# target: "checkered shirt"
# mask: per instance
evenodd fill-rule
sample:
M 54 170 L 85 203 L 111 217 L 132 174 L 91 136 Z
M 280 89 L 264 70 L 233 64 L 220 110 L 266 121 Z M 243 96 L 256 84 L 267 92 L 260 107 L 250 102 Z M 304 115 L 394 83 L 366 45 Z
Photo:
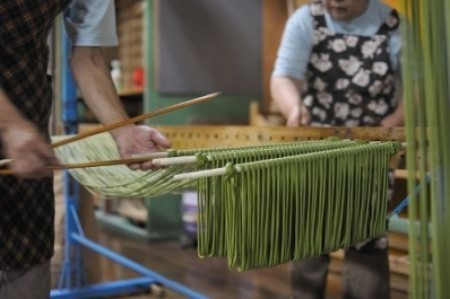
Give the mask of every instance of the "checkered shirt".
M 12 102 L 24 116 L 32 122 L 46 135 L 51 107 L 52 95 L 51 84 L 46 75 L 48 59 L 47 37 L 56 16 L 68 4 L 68 0 L 0 0 L 0 86 Z M 0 177 L 0 270 L 6 271 L 28 267 L 41 263 L 51 258 L 53 251 L 54 233 L 53 229 L 54 213 L 54 204 L 52 182 L 51 178 L 35 180 L 19 180 L 12 176 Z M 0 159 L 4 157 L 2 153 L 0 143 Z

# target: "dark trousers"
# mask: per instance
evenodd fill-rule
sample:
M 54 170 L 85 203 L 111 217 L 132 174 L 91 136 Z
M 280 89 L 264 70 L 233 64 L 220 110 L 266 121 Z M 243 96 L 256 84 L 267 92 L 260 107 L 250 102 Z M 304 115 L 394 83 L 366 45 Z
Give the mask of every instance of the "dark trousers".
M 346 250 L 343 271 L 343 283 L 344 299 L 390 299 L 389 275 L 388 251 L 386 237 L 382 238 L 373 240 L 361 246 L 354 246 Z M 325 296 L 328 268 L 330 261 L 330 255 L 323 255 L 319 257 L 309 258 L 297 263 L 293 263 L 291 269 L 291 280 L 294 298 L 299 299 L 323 299 Z
M 0 271 L 0 299 L 48 299 L 50 295 L 50 262 L 45 262 L 45 263 L 38 265 L 29 268 L 9 271 Z

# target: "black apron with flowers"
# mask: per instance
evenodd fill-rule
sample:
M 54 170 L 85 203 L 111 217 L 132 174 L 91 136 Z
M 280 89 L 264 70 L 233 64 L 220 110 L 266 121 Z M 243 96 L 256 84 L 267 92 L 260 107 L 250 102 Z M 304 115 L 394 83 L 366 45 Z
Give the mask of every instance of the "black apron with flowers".
M 71 0 L 1 0 L 0 5 L 0 87 L 7 95 L 23 116 L 36 125 L 44 135 L 48 136 L 48 124 L 51 108 L 52 94 L 51 83 L 46 75 L 47 71 L 48 55 L 47 38 L 55 18 Z M 0 270 L 6 271 L 28 267 L 41 263 L 50 259 L 53 253 L 53 239 L 54 203 L 52 182 L 51 178 L 35 180 L 19 180 L 12 176 L 0 177 Z M 4 158 L 0 143 L 0 159 Z
M 312 53 L 308 66 L 306 87 L 302 97 L 304 105 L 308 109 L 311 116 L 311 126 L 343 126 L 347 127 L 364 126 L 378 126 L 383 118 L 394 112 L 397 104 L 395 100 L 395 76 L 390 56 L 388 44 L 391 32 L 399 27 L 399 15 L 394 9 L 375 35 L 366 37 L 354 35 L 333 33 L 327 28 L 324 8 L 321 0 L 315 0 L 309 5 L 314 24 Z M 367 253 L 376 252 L 380 250 L 387 250 L 387 237 L 380 237 L 353 246 L 349 249 Z M 389 171 L 388 178 L 389 189 L 387 193 L 387 199 L 391 200 L 395 178 L 392 171 Z
M 333 33 L 327 28 L 324 8 L 320 0 L 311 3 L 310 8 L 314 21 L 313 48 L 308 67 L 306 88 L 302 96 L 304 104 L 311 114 L 311 126 L 378 126 L 383 118 L 394 112 L 396 104 L 394 100 L 395 86 L 394 70 L 391 62 L 388 43 L 391 32 L 399 26 L 399 20 L 397 12 L 393 11 L 375 35 L 367 37 L 354 35 Z

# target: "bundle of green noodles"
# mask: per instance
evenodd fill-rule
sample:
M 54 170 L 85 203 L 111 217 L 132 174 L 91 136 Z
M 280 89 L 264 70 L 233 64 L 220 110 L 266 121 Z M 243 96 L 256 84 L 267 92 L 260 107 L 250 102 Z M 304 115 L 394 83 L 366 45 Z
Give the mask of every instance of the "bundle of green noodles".
M 244 270 L 273 266 L 292 260 L 297 260 L 337 250 L 383 234 L 386 230 L 387 188 L 387 176 L 390 157 L 398 150 L 398 143 L 380 143 L 362 144 L 346 142 L 347 144 L 305 146 L 300 154 L 245 163 L 239 163 L 240 157 L 236 159 L 236 165 L 228 164 L 228 175 L 221 178 L 208 178 L 199 189 L 199 217 L 199 256 L 227 256 L 229 267 Z
M 83 168 L 69 170 L 71 175 L 84 186 L 92 192 L 112 197 L 121 198 L 141 198 L 147 196 L 154 196 L 176 191 L 189 187 L 191 183 L 171 180 L 174 174 L 185 171 L 192 171 L 196 166 L 187 164 L 185 165 L 178 165 L 168 168 L 149 171 L 134 171 L 130 169 L 125 165 Z M 61 162 L 66 164 L 88 162 L 115 160 L 121 159 L 115 143 L 111 135 L 107 133 L 103 133 L 55 149 L 56 155 Z
M 191 181 L 177 181 L 172 179 L 175 174 L 186 172 L 193 171 L 205 165 L 205 158 L 208 153 L 228 152 L 231 148 L 207 148 L 205 149 L 170 150 L 166 153 L 168 157 L 178 157 L 194 155 L 198 157 L 194 163 L 188 163 L 172 165 L 166 168 L 146 171 L 135 171 L 131 170 L 125 165 L 79 168 L 69 170 L 70 174 L 78 181 L 89 190 L 95 193 L 117 198 L 139 198 L 151 196 L 156 196 L 168 193 L 179 192 L 183 190 L 195 188 L 195 182 Z M 59 147 L 55 149 L 56 154 L 60 161 L 65 164 L 92 162 L 115 160 L 119 160 L 120 156 L 114 140 L 109 133 L 103 133 L 72 143 Z M 240 151 L 264 148 L 265 149 L 295 146 L 299 143 L 290 143 L 240 147 L 234 148 L 235 151 Z M 58 141 L 61 137 L 54 137 L 52 141 Z M 259 158 L 255 156 L 254 159 L 258 160 Z
M 172 150 L 167 151 L 167 157 L 176 157 L 198 155 L 198 163 L 190 163 L 174 165 L 166 168 L 146 171 L 135 171 L 131 170 L 125 165 L 80 168 L 68 170 L 71 175 L 91 192 L 117 198 L 140 198 L 150 196 L 156 196 L 174 192 L 178 192 L 190 188 L 195 188 L 195 182 L 187 181 L 176 181 L 172 179 L 174 174 L 197 170 L 197 165 L 203 165 L 203 158 L 206 153 L 228 151 L 230 148 L 208 148 L 204 149 Z M 55 148 L 56 155 L 61 162 L 65 164 L 92 162 L 115 160 L 119 160 L 120 156 L 116 145 L 113 139 L 109 133 L 103 133 L 79 141 Z M 243 150 L 261 147 L 261 146 L 238 147 Z M 58 141 L 66 136 L 60 137 L 53 137 L 53 141 Z M 274 147 L 272 145 L 267 145 L 266 148 Z
M 203 257 L 210 256 L 225 256 L 226 252 L 225 237 L 225 210 L 227 198 L 226 197 L 226 182 L 227 178 L 223 176 L 203 178 L 198 181 L 199 213 L 198 225 L 199 229 L 199 255 Z M 221 152 L 211 152 L 200 155 L 205 163 L 198 168 L 202 170 L 219 168 L 229 163 L 238 164 L 243 163 L 284 157 L 332 149 L 355 146 L 361 143 L 353 141 L 324 140 L 322 141 L 309 141 L 260 147 L 246 148 L 236 148 Z

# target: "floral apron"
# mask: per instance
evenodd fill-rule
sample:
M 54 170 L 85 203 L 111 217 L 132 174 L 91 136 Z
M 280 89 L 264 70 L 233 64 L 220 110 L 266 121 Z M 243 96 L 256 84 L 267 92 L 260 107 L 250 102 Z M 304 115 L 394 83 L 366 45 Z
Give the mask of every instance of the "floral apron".
M 399 27 L 399 18 L 397 13 L 394 9 L 374 36 L 362 36 L 334 33 L 329 30 L 326 24 L 325 11 L 321 0 L 316 0 L 309 5 L 314 24 L 312 53 L 309 61 L 305 91 L 302 95 L 303 102 L 311 116 L 311 126 L 343 126 L 347 127 L 364 126 L 378 126 L 384 118 L 395 111 L 397 104 L 395 100 L 395 71 L 391 62 L 388 42 L 392 31 Z M 386 237 L 366 241 L 351 248 L 368 252 L 380 249 L 385 250 L 387 246 Z M 392 196 L 394 181 L 393 171 L 389 171 L 389 181 L 388 200 Z
M 383 118 L 394 112 L 396 105 L 394 101 L 395 85 L 394 70 L 391 62 L 388 43 L 391 32 L 397 28 L 399 24 L 398 13 L 394 10 L 375 35 L 369 37 L 334 33 L 327 28 L 323 6 L 320 1 L 316 1 L 311 4 L 311 12 L 314 20 L 313 49 L 308 68 L 307 86 L 302 98 L 305 105 L 311 114 L 311 126 L 378 126 Z

